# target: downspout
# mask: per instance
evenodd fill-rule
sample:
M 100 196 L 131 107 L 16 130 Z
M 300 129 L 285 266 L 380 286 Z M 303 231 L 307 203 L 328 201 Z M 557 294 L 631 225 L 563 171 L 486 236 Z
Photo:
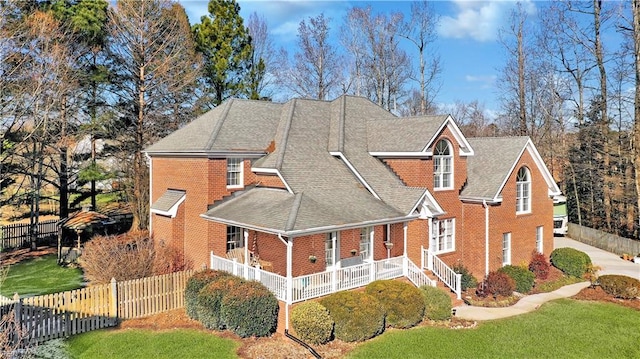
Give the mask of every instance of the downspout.
M 151 206 L 152 198 L 153 175 L 152 162 L 152 158 L 145 151 L 145 156 L 148 161 L 149 165 L 149 206 Z M 149 234 L 152 239 L 153 235 L 153 229 L 152 220 L 153 216 L 152 215 L 151 210 L 149 210 Z M 92 210 L 96 210 L 95 208 Z M 184 247 L 183 250 L 184 251 Z
M 485 200 L 483 200 L 482 204 L 485 209 L 485 276 L 489 274 L 489 207 Z

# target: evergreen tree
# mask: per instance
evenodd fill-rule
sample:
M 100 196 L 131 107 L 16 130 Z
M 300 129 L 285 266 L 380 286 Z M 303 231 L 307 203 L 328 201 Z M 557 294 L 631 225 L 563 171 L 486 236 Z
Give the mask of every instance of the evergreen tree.
M 245 95 L 256 87 L 244 84 L 247 78 L 257 78 L 262 70 L 259 59 L 254 67 L 254 71 L 250 74 L 252 53 L 251 40 L 242 18 L 239 14 L 240 7 L 235 0 L 210 0 L 208 6 L 209 16 L 201 16 L 201 23 L 193 25 L 192 29 L 195 37 L 198 51 L 203 54 L 205 61 L 205 79 L 208 89 L 204 97 L 205 106 L 210 108 L 218 105 L 230 97 Z M 252 94 L 253 98 L 257 94 Z

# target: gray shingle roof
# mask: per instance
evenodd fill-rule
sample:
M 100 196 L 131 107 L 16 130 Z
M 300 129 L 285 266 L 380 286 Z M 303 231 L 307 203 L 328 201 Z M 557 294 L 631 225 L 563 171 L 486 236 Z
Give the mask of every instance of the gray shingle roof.
M 232 99 L 197 118 L 187 125 L 148 147 L 145 151 L 151 154 L 168 153 L 199 153 L 222 151 L 264 151 L 269 145 L 273 137 L 279 121 L 279 116 L 282 105 L 270 102 Z
M 282 104 L 233 100 L 206 114 L 148 149 L 151 155 L 165 151 L 188 151 L 195 148 L 204 151 L 265 150 L 273 140 L 275 147 L 274 151 L 253 162 L 253 167 L 278 170 L 293 192 L 261 188 L 247 189 L 236 196 L 213 204 L 203 217 L 222 222 L 261 228 L 280 233 L 293 233 L 333 227 L 390 221 L 400 222 L 413 215 L 412 211 L 424 196 L 426 189 L 408 187 L 381 161 L 368 154 L 371 131 L 385 131 L 388 125 L 403 121 L 366 99 L 349 96 L 344 96 L 332 102 L 298 99 Z M 422 134 L 421 150 L 433 136 L 429 128 L 437 128 L 447 116 L 431 127 L 426 119 L 410 119 L 408 129 L 396 131 L 395 136 Z M 335 157 L 331 152 L 340 152 L 349 163 L 351 168 L 340 158 Z M 380 122 L 389 121 L 382 126 L 368 125 L 375 119 Z M 362 184 L 362 178 L 368 184 L 374 195 Z M 386 140 L 382 135 L 374 139 Z M 198 140 L 189 139 L 193 134 Z
M 475 150 L 475 155 L 467 158 L 467 176 L 468 180 L 467 184 L 461 193 L 461 197 L 473 199 L 484 199 L 488 200 L 499 199 L 501 189 L 508 176 L 523 152 L 529 140 L 528 137 L 488 137 L 484 138 L 469 138 L 468 141 Z
M 449 116 L 443 115 L 441 116 L 427 116 L 408 118 L 398 118 L 383 120 L 372 120 L 368 122 L 368 152 L 421 152 Z
M 185 191 L 179 190 L 175 190 L 169 189 L 164 192 L 151 206 L 151 210 L 156 210 L 164 212 L 168 212 L 174 205 L 178 203 L 183 196 L 185 196 Z

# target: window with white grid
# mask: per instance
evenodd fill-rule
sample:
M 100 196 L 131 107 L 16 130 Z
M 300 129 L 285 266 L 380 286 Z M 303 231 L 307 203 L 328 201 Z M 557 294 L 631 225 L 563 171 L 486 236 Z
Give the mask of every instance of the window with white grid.
M 243 160 L 239 158 L 227 158 L 227 187 L 243 187 Z

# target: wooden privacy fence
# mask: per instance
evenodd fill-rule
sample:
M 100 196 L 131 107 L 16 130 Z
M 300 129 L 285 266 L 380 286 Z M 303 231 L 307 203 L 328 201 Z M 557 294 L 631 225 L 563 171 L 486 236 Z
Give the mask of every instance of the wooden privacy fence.
M 71 291 L 39 296 L 21 298 L 16 294 L 12 300 L 0 297 L 0 315 L 4 316 L 13 311 L 15 320 L 27 342 L 33 344 L 99 329 L 116 326 L 120 319 L 131 319 L 144 317 L 184 307 L 184 292 L 188 278 L 196 272 L 191 270 L 157 276 L 120 282 L 113 280 L 110 284 L 96 285 Z
M 0 226 L 0 250 L 11 248 L 18 248 L 27 246 L 31 243 L 30 232 L 30 223 L 18 223 L 2 226 Z M 42 221 L 37 224 L 37 241 L 43 241 L 48 239 L 57 237 L 58 233 L 58 219 Z

